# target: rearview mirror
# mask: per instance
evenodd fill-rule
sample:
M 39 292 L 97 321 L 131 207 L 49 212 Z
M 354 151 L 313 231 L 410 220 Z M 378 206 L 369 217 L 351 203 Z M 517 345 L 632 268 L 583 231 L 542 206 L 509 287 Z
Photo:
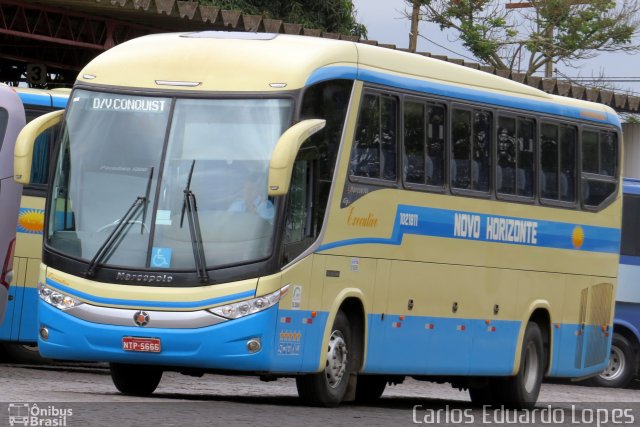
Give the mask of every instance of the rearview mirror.
M 300 122 L 291 127 L 282 134 L 277 143 L 273 151 L 269 166 L 268 191 L 269 196 L 279 196 L 288 194 L 294 162 L 301 145 L 311 136 L 324 128 L 326 124 L 326 120 L 318 119 L 308 119 Z
M 29 123 L 22 129 L 17 138 L 14 151 L 14 181 L 21 184 L 30 184 L 33 151 L 34 145 L 37 138 L 44 132 L 62 121 L 64 110 L 59 110 L 40 116 Z

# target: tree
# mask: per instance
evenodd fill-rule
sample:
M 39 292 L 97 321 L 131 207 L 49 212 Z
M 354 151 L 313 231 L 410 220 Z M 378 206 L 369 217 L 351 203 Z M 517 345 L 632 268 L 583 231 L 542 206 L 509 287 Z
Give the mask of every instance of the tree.
M 579 60 L 591 58 L 602 52 L 620 51 L 635 52 L 640 51 L 640 46 L 632 41 L 640 26 L 639 16 L 640 0 L 606 0 L 532 0 L 526 3 L 506 3 L 502 0 L 404 0 L 411 5 L 418 1 L 422 4 L 421 14 L 425 20 L 437 23 L 441 29 L 453 29 L 458 39 L 480 60 L 499 69 L 517 69 L 529 76 L 548 64 L 562 63 L 569 65 Z
M 366 39 L 367 31 L 365 26 L 357 22 L 355 15 L 355 9 L 351 0 L 325 0 L 321 1 L 313 0 L 198 0 L 202 4 L 210 4 L 223 9 L 240 10 L 244 13 L 263 16 L 267 18 L 278 19 L 288 22 L 300 24 L 308 28 L 320 29 L 326 32 L 330 32 L 358 36 Z

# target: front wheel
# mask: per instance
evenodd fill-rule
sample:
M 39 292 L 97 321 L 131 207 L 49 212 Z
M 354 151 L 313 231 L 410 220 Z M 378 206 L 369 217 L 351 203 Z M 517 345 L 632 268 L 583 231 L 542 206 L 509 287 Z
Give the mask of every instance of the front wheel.
M 347 316 L 340 310 L 336 316 L 332 329 L 327 349 L 327 357 L 325 369 L 321 372 L 297 377 L 296 384 L 299 396 L 307 405 L 332 407 L 339 405 L 345 395 L 351 374 L 354 368 L 353 344 L 349 322 Z
M 110 368 L 112 380 L 116 388 L 122 393 L 127 395 L 142 396 L 146 396 L 152 394 L 157 387 L 161 379 L 163 373 L 162 369 L 153 366 L 133 365 L 111 363 Z
M 503 379 L 495 381 L 493 390 L 499 401 L 509 408 L 520 409 L 531 409 L 534 407 L 538 397 L 546 364 L 543 340 L 540 328 L 535 322 L 529 322 L 526 328 L 523 340 L 520 363 L 520 368 L 517 375 Z
M 637 363 L 637 356 L 631 343 L 622 334 L 614 333 L 612 340 L 611 352 L 607 368 L 597 376 L 590 379 L 589 384 L 594 386 L 616 388 L 623 388 L 628 386 L 634 379 Z

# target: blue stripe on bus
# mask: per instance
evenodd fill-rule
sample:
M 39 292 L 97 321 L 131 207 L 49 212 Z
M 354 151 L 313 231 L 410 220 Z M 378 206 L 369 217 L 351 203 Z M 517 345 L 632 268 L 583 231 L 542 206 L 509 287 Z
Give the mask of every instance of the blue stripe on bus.
M 413 235 L 470 240 L 491 243 L 511 244 L 529 246 L 595 252 L 618 253 L 620 241 L 620 230 L 616 228 L 601 227 L 550 221 L 482 214 L 469 212 L 403 205 L 398 205 L 393 231 L 389 238 L 365 238 L 349 239 L 323 244 L 318 250 L 323 251 L 338 247 L 362 244 L 378 244 L 401 245 L 404 235 Z M 460 229 L 461 220 L 466 224 L 464 230 Z
M 328 66 L 316 70 L 309 78 L 306 84 L 308 85 L 335 78 L 342 78 L 357 79 L 362 81 L 414 91 L 428 93 L 445 97 L 525 110 L 587 120 L 599 123 L 608 123 L 620 128 L 621 124 L 619 117 L 606 111 L 594 110 L 559 104 L 556 100 L 534 100 L 522 97 L 504 95 L 493 92 L 467 88 L 431 81 L 427 81 L 353 67 L 343 66 Z M 585 112 L 605 116 L 605 120 L 598 119 L 590 115 L 586 116 L 580 114 Z
M 113 306 L 133 306 L 143 308 L 150 308 L 154 307 L 163 308 L 197 308 L 215 305 L 230 301 L 253 297 L 256 291 L 249 291 L 228 295 L 221 297 L 197 301 L 183 302 L 174 302 L 147 300 L 133 300 L 119 299 L 99 297 L 79 291 L 63 285 L 51 279 L 47 278 L 46 283 L 62 292 L 81 299 L 90 302 Z
M 31 105 L 48 107 L 52 106 L 51 96 L 47 94 L 39 94 L 18 92 L 19 97 L 20 96 L 21 100 L 24 105 Z

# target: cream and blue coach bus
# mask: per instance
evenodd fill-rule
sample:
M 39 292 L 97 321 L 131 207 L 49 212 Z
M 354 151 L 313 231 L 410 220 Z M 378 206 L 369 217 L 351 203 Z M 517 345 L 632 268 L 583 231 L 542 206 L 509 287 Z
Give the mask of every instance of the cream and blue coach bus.
M 584 377 L 599 373 L 607 365 L 619 250 L 621 133 L 617 115 L 602 105 L 558 97 L 489 74 L 411 54 L 351 42 L 272 34 L 204 32 L 148 36 L 125 43 L 100 55 L 80 72 L 65 113 L 52 113 L 30 123 L 21 134 L 16 156 L 16 180 L 28 183 L 32 142 L 39 132 L 63 120 L 47 210 L 39 293 L 39 348 L 46 358 L 109 361 L 114 385 L 125 394 L 153 393 L 164 371 L 252 373 L 266 379 L 295 376 L 301 398 L 311 404 L 331 406 L 347 400 L 378 399 L 388 382 L 398 383 L 407 376 L 467 387 L 474 402 L 529 407 L 535 403 L 543 377 Z

